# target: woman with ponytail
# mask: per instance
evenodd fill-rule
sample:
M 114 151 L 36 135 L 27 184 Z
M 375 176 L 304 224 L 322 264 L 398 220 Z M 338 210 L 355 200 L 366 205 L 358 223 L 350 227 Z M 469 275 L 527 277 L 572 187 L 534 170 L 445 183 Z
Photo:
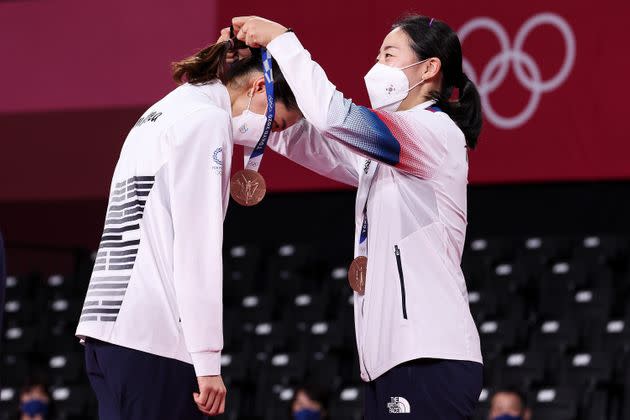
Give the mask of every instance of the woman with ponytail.
M 266 123 L 267 99 L 261 54 L 254 54 L 231 65 L 225 60 L 234 48 L 234 41 L 227 40 L 208 47 L 173 65 L 173 77 L 181 85 L 148 109 L 131 129 L 124 143 L 113 177 L 105 225 L 77 332 L 86 345 L 86 371 L 99 403 L 99 419 L 106 420 L 165 419 L 199 419 L 224 413 L 226 390 L 220 375 L 222 345 L 222 256 L 223 222 L 229 199 L 229 181 L 233 142 L 260 138 Z M 279 131 L 294 123 L 300 116 L 295 99 L 277 66 L 272 64 L 274 70 L 275 116 L 271 130 Z
M 482 359 L 478 333 L 469 309 L 466 285 L 460 266 L 467 223 L 466 199 L 468 166 L 467 153 L 476 146 L 482 125 L 480 101 L 476 88 L 462 71 L 462 51 L 456 33 L 444 22 L 429 17 L 413 15 L 396 22 L 382 44 L 375 66 L 364 76 L 372 108 L 357 106 L 337 90 L 292 31 L 277 23 L 257 17 L 233 18 L 233 24 L 239 39 L 254 47 L 264 46 L 274 56 L 295 96 L 306 121 L 276 137 L 271 146 L 284 155 L 319 173 L 358 187 L 355 224 L 355 259 L 349 268 L 349 283 L 354 290 L 355 326 L 361 375 L 365 383 L 365 419 L 383 419 L 399 413 L 410 413 L 413 419 L 442 420 L 471 419 L 482 385 Z

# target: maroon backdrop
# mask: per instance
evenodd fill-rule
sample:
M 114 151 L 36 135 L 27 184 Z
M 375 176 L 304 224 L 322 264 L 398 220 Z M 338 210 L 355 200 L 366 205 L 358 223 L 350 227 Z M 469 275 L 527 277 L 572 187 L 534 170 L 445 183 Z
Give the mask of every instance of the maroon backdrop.
M 446 20 L 456 30 L 478 25 L 464 37 L 464 52 L 470 64 L 468 74 L 478 82 L 486 104 L 486 121 L 479 148 L 471 154 L 471 183 L 496 183 L 557 180 L 630 179 L 629 144 L 622 136 L 623 103 L 630 90 L 621 77 L 630 70 L 630 61 L 623 40 L 630 2 L 605 0 L 590 8 L 568 0 L 513 2 L 483 0 L 421 3 L 406 0 L 293 2 L 289 0 L 222 2 L 197 0 L 178 3 L 167 0 L 93 3 L 74 0 L 51 2 L 0 2 L 0 27 L 4 28 L 0 43 L 2 93 L 0 97 L 0 200 L 99 198 L 106 197 L 111 173 L 126 131 L 146 107 L 174 87 L 169 78 L 169 63 L 215 39 L 219 29 L 235 14 L 261 14 L 291 26 L 340 90 L 360 103 L 367 103 L 363 80 L 391 23 L 401 14 L 414 11 Z M 264 159 L 263 170 L 273 191 L 323 189 L 340 187 L 270 153 Z

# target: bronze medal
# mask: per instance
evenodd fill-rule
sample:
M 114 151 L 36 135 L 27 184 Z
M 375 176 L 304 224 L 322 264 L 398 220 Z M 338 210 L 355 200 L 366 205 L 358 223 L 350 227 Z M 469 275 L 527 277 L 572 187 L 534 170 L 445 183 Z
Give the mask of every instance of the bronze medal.
M 231 197 L 239 204 L 243 206 L 252 206 L 256 205 L 262 201 L 266 193 L 266 184 L 262 175 L 255 171 L 246 169 L 237 172 L 231 179 L 230 187 L 231 189 Z
M 359 256 L 353 260 L 350 266 L 348 273 L 348 278 L 351 288 L 356 292 L 361 295 L 365 294 L 365 289 L 367 269 L 367 263 L 368 259 L 364 256 Z

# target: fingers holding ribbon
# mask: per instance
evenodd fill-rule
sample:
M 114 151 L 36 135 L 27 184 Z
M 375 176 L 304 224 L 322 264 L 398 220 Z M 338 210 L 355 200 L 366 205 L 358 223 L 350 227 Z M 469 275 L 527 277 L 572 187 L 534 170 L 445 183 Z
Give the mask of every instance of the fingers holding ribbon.
M 244 17 L 236 17 L 232 19 L 232 23 L 237 39 L 242 41 L 252 48 L 260 48 L 265 46 L 278 36 L 286 32 L 287 28 L 280 24 L 267 19 L 255 16 L 246 16 Z

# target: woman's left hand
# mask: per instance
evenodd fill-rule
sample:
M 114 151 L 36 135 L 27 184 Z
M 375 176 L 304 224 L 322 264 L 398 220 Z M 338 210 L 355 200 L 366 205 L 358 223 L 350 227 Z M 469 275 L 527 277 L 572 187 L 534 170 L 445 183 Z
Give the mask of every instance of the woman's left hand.
M 237 39 L 243 41 L 250 47 L 255 48 L 266 47 L 272 40 L 286 32 L 287 28 L 275 22 L 256 16 L 248 16 L 244 17 L 236 17 L 232 19 L 232 22 Z

